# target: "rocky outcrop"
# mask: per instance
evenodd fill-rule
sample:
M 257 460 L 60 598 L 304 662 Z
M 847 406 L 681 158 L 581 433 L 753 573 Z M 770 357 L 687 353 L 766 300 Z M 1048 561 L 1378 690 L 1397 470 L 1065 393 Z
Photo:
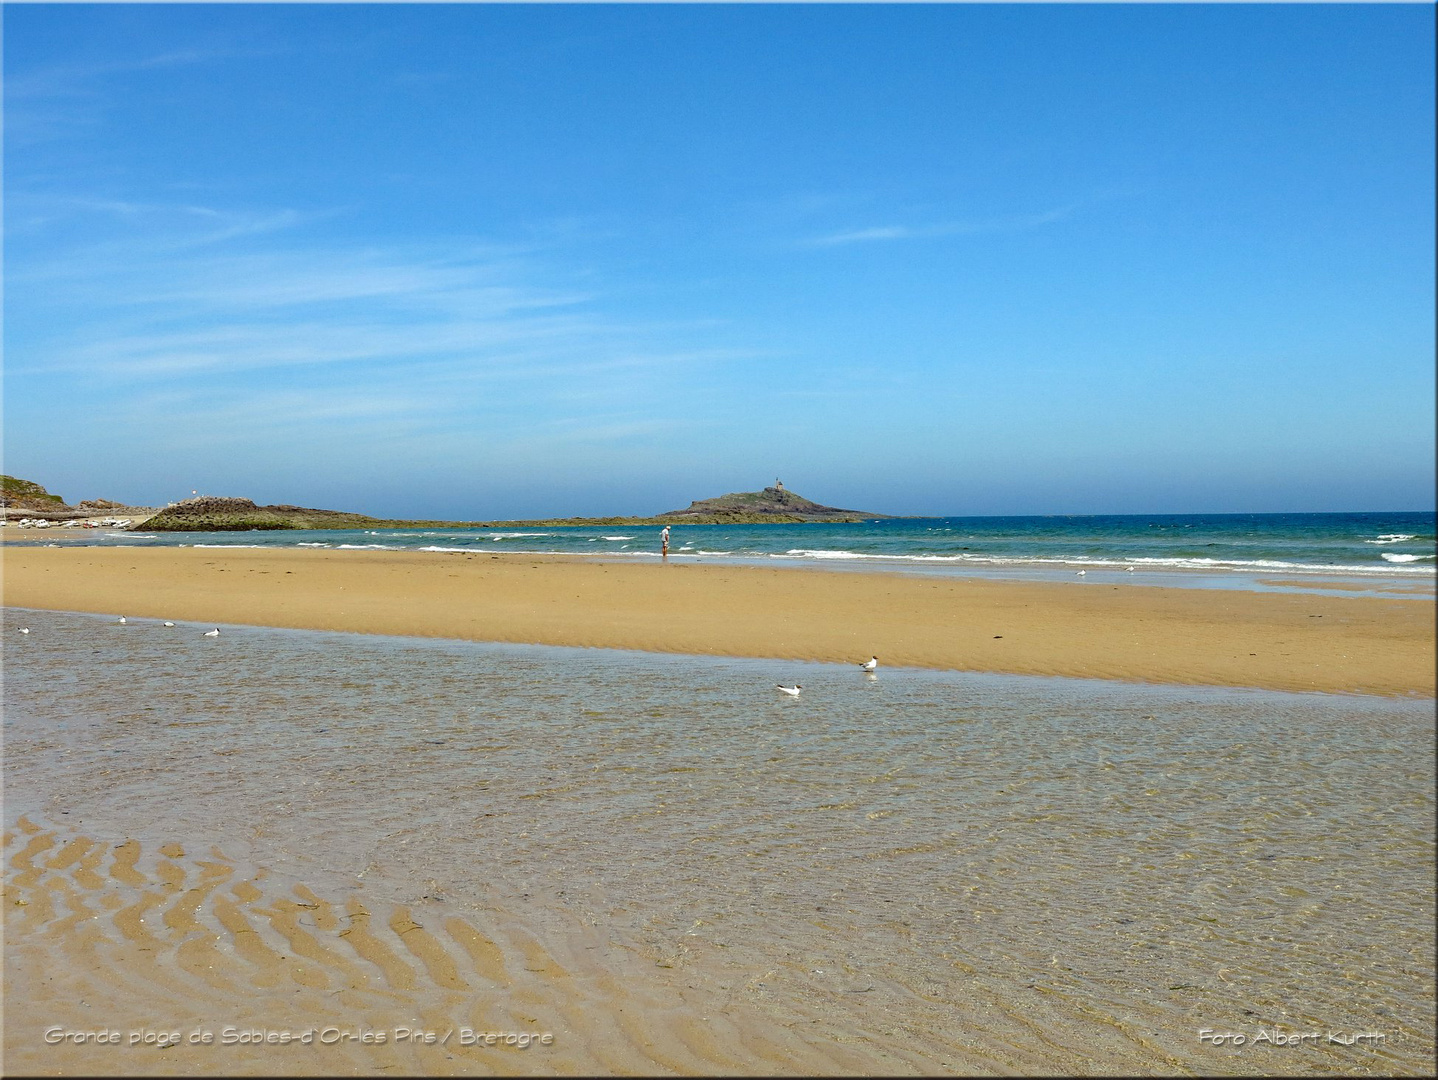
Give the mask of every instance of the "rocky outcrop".
M 748 522 L 785 521 L 801 522 L 807 521 L 854 522 L 881 518 L 885 515 L 831 507 L 816 503 L 782 487 L 773 486 L 758 492 L 736 493 L 694 502 L 686 509 L 666 512 L 657 516 L 662 519 L 716 519 L 720 521 Z
M 205 496 L 198 496 L 172 504 L 144 522 L 146 531 L 231 531 L 373 527 L 377 520 L 364 515 L 336 511 L 298 507 L 286 504 L 261 506 L 249 498 Z
M 3 493 L 0 497 L 0 521 L 12 524 L 29 520 L 32 526 L 39 527 L 46 523 L 60 523 L 72 525 L 113 525 L 123 520 L 125 527 L 135 527 L 155 513 L 154 507 L 138 507 L 108 499 L 85 499 L 72 507 L 59 496 L 48 493 L 42 485 L 8 476 L 3 476 Z
M 42 486 L 36 483 L 5 475 L 0 475 L 0 506 L 9 509 L 19 509 L 53 511 L 67 511 L 71 509 L 60 496 L 51 494 Z

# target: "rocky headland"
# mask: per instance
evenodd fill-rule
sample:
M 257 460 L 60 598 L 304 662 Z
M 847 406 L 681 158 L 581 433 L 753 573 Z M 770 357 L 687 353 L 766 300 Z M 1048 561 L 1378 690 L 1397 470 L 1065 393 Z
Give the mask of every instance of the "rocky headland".
M 48 492 L 41 484 L 5 475 L 0 477 L 0 523 L 15 524 L 32 527 L 117 525 L 130 528 L 137 527 L 157 512 L 156 507 L 141 507 L 103 498 L 83 500 L 72 506 L 60 496 Z

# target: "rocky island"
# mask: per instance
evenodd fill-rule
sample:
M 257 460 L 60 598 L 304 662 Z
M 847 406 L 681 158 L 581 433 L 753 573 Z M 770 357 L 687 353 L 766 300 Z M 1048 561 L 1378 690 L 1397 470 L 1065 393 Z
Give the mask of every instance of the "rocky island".
M 647 516 L 582 517 L 534 520 L 472 521 L 385 519 L 359 513 L 302 507 L 286 504 L 260 505 L 248 498 L 201 495 L 175 502 L 161 509 L 128 507 L 105 500 L 94 500 L 72 507 L 37 484 L 5 476 L 5 505 L 11 515 L 22 512 L 54 520 L 85 517 L 101 512 L 126 512 L 134 519 L 130 527 L 155 532 L 409 528 L 501 528 L 542 525 L 548 527 L 578 526 L 655 525 L 850 523 L 879 519 L 888 516 L 822 505 L 786 489 L 781 482 L 757 492 L 740 492 L 692 502 L 688 508 Z
M 688 509 L 670 511 L 660 514 L 655 521 L 694 523 L 800 523 L 817 521 L 851 523 L 880 519 L 889 516 L 860 511 L 841 509 L 818 504 L 784 488 L 781 481 L 758 492 L 736 493 L 693 502 Z

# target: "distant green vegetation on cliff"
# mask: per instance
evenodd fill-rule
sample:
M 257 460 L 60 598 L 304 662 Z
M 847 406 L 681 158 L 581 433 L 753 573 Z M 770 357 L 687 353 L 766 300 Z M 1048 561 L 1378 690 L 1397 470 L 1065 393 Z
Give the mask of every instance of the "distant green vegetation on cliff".
M 64 509 L 68 506 L 60 496 L 51 494 L 42 486 L 36 483 L 7 475 L 0 475 L 0 506 L 40 509 Z

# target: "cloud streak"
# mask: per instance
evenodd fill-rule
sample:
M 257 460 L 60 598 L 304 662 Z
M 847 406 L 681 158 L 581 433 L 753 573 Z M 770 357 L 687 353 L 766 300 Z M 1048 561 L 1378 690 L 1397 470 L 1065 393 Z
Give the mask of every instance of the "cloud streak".
M 289 50 L 280 48 L 254 49 L 179 49 L 122 61 L 58 64 L 21 73 L 7 73 L 5 92 L 8 103 L 58 98 L 89 96 L 98 92 L 94 84 L 110 78 L 145 71 L 212 64 L 217 61 L 253 59 L 282 55 Z
M 224 431 L 296 431 L 308 425 L 375 436 L 463 430 L 471 440 L 534 427 L 558 437 L 618 441 L 674 426 L 674 405 L 711 381 L 714 372 L 754 356 L 714 338 L 722 326 L 697 320 L 668 322 L 614 317 L 600 292 L 566 283 L 589 275 L 564 270 L 548 246 L 541 257 L 520 247 L 464 242 L 383 246 L 305 243 L 299 226 L 261 227 L 283 216 L 277 212 L 195 212 L 195 207 L 73 199 L 64 209 L 76 216 L 106 215 L 121 224 L 113 240 L 55 252 L 42 264 L 29 263 L 9 284 L 27 323 L 14 338 L 7 365 L 10 378 L 55 387 L 105 388 L 129 423 L 142 428 L 158 423 L 224 442 Z M 216 221 L 228 235 L 200 245 L 195 235 L 214 235 Z M 700 331 L 713 345 L 693 346 Z
M 7 191 L 6 226 L 11 235 L 20 239 L 48 237 L 55 228 L 83 229 L 88 235 L 117 237 L 110 241 L 96 240 L 84 249 L 83 255 L 101 270 L 120 260 L 133 265 L 167 253 L 223 245 L 230 241 L 293 229 L 314 222 L 333 213 L 306 213 L 286 208 L 254 211 L 217 208 L 190 203 L 149 202 L 98 196 L 36 195 L 22 189 Z M 6 276 L 16 280 L 47 276 L 76 278 L 75 251 L 66 251 L 61 259 L 23 260 L 27 268 Z
M 112 100 L 104 91 L 107 85 L 126 76 L 182 68 L 197 68 L 218 62 L 283 55 L 289 48 L 249 49 L 180 49 L 122 61 L 59 64 L 22 71 L 7 59 L 4 90 L 6 142 L 13 147 L 65 139 L 96 128 Z
M 890 224 L 847 229 L 809 238 L 800 244 L 806 247 L 834 247 L 858 244 L 913 240 L 927 240 L 951 237 L 1030 231 L 1066 219 L 1077 208 L 1074 204 L 1038 213 L 981 220 L 962 220 L 913 225 Z

